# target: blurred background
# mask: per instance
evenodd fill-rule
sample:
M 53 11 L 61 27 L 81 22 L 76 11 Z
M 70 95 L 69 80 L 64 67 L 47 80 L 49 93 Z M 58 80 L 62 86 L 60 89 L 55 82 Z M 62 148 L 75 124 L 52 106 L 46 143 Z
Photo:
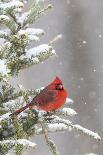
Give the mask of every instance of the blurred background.
M 51 40 L 58 34 L 62 34 L 63 35 L 62 39 L 57 42 L 54 47 L 57 53 L 57 57 L 53 57 L 42 64 L 37 65 L 24 70 L 20 73 L 18 77 L 13 79 L 12 84 L 23 84 L 24 87 L 29 88 L 35 89 L 40 87 L 45 86 L 49 83 L 54 79 L 56 75 L 60 76 L 63 79 L 65 87 L 68 89 L 70 96 L 74 101 L 74 104 L 69 106 L 77 111 L 78 115 L 72 119 L 73 123 L 79 124 L 89 129 L 99 133 L 102 138 L 103 134 L 103 0 L 92 0 L 94 1 L 86 0 L 52 0 L 48 2 L 50 2 L 54 5 L 53 9 L 49 11 L 46 15 L 40 18 L 32 27 L 41 28 L 45 30 L 46 34 L 41 38 L 41 42 L 39 44 L 43 43 L 47 43 Z M 66 131 L 62 133 L 54 133 L 50 134 L 50 135 L 57 145 L 62 155 L 81 155 L 92 152 L 99 155 L 103 155 L 103 145 L 102 141 L 98 143 L 86 136 L 81 135 L 77 134 L 79 133 Z M 24 152 L 24 155 L 51 155 L 45 143 L 43 136 L 36 136 L 31 139 L 37 143 L 37 149 L 33 150 L 29 149 Z M 35 45 L 34 42 L 31 47 Z M 31 3 L 31 1 L 28 2 Z

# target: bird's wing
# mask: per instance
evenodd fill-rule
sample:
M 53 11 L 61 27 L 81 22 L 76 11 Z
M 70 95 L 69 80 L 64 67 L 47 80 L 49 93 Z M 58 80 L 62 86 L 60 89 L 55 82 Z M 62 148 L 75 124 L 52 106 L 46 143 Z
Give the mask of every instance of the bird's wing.
M 37 96 L 33 98 L 32 103 L 35 103 L 37 105 L 43 105 L 54 102 L 57 100 L 57 96 L 58 92 L 57 90 L 50 90 L 49 87 L 47 87 L 43 89 Z

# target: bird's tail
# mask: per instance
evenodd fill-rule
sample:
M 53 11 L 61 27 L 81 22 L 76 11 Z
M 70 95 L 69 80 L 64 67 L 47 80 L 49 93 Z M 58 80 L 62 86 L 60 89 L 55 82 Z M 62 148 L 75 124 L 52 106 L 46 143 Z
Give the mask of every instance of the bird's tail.
M 20 114 L 21 112 L 25 110 L 29 107 L 30 107 L 30 103 L 25 106 L 17 110 L 11 114 L 9 115 L 11 116 Z

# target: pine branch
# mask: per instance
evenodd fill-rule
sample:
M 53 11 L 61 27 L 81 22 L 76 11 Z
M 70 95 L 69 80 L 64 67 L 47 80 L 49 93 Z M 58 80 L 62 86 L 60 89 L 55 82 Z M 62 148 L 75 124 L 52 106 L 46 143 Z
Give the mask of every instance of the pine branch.
M 22 8 L 23 10 L 24 4 L 23 3 L 17 0 L 12 0 L 12 1 L 5 3 L 7 2 L 0 3 L 0 12 L 4 14 L 5 14 L 12 11 L 17 12 L 21 12 Z
M 8 41 L 9 36 L 10 35 L 6 32 L 2 30 L 0 30 L 0 38 L 7 39 Z
M 53 139 L 52 141 L 50 137 L 49 137 L 46 123 L 43 122 L 42 124 L 41 122 L 43 133 L 45 137 L 46 142 L 51 152 L 55 155 L 60 155 L 60 154 L 54 142 L 53 143 Z
M 4 24 L 10 29 L 12 33 L 15 33 L 16 29 L 16 26 L 13 20 L 12 20 L 6 15 L 0 15 L 0 23 Z
M 30 11 L 26 13 L 27 15 L 24 19 L 22 26 L 22 29 L 24 27 L 28 24 L 32 24 L 34 22 L 39 18 L 40 18 L 41 15 L 45 13 L 44 12 L 53 7 L 51 6 L 53 5 L 49 5 L 45 8 L 41 10 L 40 6 L 37 4 L 35 5 L 34 5 Z M 19 19 L 18 19 L 19 21 L 21 20 Z
M 6 140 L 0 141 L 0 145 L 8 144 L 12 146 L 19 144 L 27 147 L 31 147 L 35 148 L 37 146 L 36 143 L 30 141 L 26 139 L 20 139 L 16 140 Z
M 19 72 L 19 70 L 26 68 L 30 66 L 35 65 L 44 61 L 50 57 L 54 55 L 55 55 L 55 51 L 51 48 L 53 47 L 46 45 L 48 44 L 45 44 L 38 46 L 28 50 L 25 54 L 21 54 L 21 56 L 19 56 L 18 60 L 17 57 L 15 58 L 14 54 L 13 57 L 9 58 L 8 62 L 7 65 L 8 63 L 8 67 L 11 71 L 11 75 L 13 72 L 14 74 Z

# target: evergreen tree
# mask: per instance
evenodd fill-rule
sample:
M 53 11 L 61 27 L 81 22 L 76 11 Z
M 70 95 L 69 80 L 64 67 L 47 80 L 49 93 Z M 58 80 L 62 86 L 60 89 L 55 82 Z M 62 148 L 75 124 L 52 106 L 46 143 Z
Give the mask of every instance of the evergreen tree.
M 52 8 L 52 5 L 45 6 L 41 4 L 40 0 L 34 0 L 33 4 L 29 11 L 23 13 L 23 9 L 27 0 L 1 0 L 0 5 L 0 23 L 3 28 L 0 32 L 0 36 L 3 40 L 0 46 L 0 155 L 6 155 L 10 151 L 14 151 L 15 155 L 21 155 L 24 148 L 26 146 L 35 148 L 36 144 L 27 139 L 32 135 L 37 135 L 44 134 L 45 139 L 48 146 L 51 151 L 54 155 L 58 155 L 60 154 L 55 144 L 51 139 L 48 133 L 51 132 L 63 131 L 67 130 L 71 131 L 72 130 L 76 130 L 80 133 L 87 135 L 97 140 L 101 139 L 99 135 L 79 125 L 75 125 L 69 120 L 64 117 L 69 116 L 73 116 L 77 114 L 73 109 L 66 107 L 59 110 L 54 114 L 48 115 L 43 112 L 39 110 L 27 110 L 22 113 L 18 116 L 14 116 L 12 119 L 9 115 L 14 111 L 30 102 L 30 97 L 31 95 L 35 96 L 40 92 L 42 88 L 34 90 L 27 90 L 20 85 L 18 86 L 18 90 L 9 84 L 9 80 L 14 77 L 18 75 L 19 71 L 32 65 L 36 65 L 44 61 L 50 57 L 56 55 L 55 51 L 52 46 L 52 44 L 59 36 L 49 43 L 47 44 L 42 44 L 33 48 L 29 49 L 28 46 L 30 43 L 30 41 L 39 41 L 39 37 L 44 34 L 44 30 L 37 28 L 29 28 L 29 26 L 37 20 L 42 15 L 49 9 Z M 67 102 L 70 102 L 70 99 L 67 99 Z

